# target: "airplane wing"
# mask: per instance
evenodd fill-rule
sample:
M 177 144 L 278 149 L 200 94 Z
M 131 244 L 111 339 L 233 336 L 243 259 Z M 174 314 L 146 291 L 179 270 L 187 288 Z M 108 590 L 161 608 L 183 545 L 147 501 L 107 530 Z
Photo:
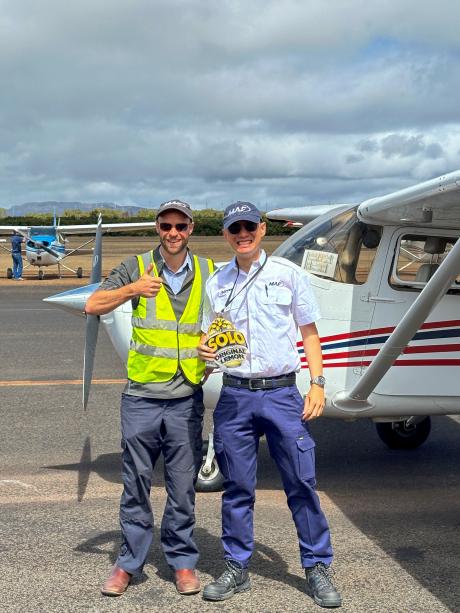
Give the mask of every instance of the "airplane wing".
M 0 226 L 0 235 L 12 234 L 13 230 L 18 231 L 22 233 L 27 233 L 30 227 L 31 226 L 25 226 L 15 225 L 17 226 L 11 225 L 7 225 L 9 226 Z
M 360 204 L 357 211 L 358 217 L 364 222 L 374 224 L 397 225 L 405 224 L 433 226 L 460 229 L 460 169 L 442 176 L 390 194 L 385 196 L 369 199 Z
M 352 205 L 336 204 L 331 205 L 313 205 L 298 207 L 276 209 L 268 212 L 266 216 L 269 220 L 278 221 L 282 221 L 304 224 L 309 222 L 316 218 L 337 208 Z
M 153 229 L 155 225 L 154 221 L 151 222 L 111 223 L 102 224 L 102 232 L 108 232 L 112 231 L 117 232 Z M 98 226 L 97 224 L 88 224 L 78 225 L 61 225 L 56 229 L 61 235 L 82 234 L 95 234 Z

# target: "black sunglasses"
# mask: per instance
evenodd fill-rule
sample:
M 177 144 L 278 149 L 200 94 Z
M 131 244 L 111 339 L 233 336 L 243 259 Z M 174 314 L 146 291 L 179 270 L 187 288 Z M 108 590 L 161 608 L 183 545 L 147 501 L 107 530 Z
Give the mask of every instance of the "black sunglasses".
M 189 224 L 184 222 L 182 223 L 173 224 L 165 222 L 160 222 L 159 225 L 160 229 L 165 232 L 170 232 L 173 227 L 179 232 L 183 232 L 187 230 L 189 226 Z
M 241 221 L 232 223 L 228 228 L 229 232 L 234 235 L 238 234 L 241 230 L 242 226 L 247 232 L 255 232 L 259 224 L 255 222 L 245 220 L 247 221 Z

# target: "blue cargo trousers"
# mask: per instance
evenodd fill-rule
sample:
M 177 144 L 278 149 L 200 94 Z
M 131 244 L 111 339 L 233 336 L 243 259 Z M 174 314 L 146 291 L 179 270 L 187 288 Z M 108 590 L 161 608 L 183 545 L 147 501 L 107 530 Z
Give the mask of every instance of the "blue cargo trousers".
M 17 253 L 13 252 L 12 254 L 13 266 L 13 278 L 18 279 L 22 276 L 23 266 L 23 261 L 21 253 Z
M 322 510 L 316 490 L 314 444 L 307 423 L 301 420 L 304 402 L 296 386 L 254 391 L 224 385 L 214 413 L 214 442 L 217 460 L 225 479 L 222 501 L 222 540 L 225 559 L 232 559 L 247 567 L 254 548 L 253 519 L 259 439 L 265 434 L 270 453 L 280 472 L 289 507 L 297 530 L 302 567 L 313 567 L 318 561 L 328 565 L 332 562 L 332 551 L 328 523 Z
M 141 573 L 152 542 L 154 520 L 150 497 L 153 469 L 161 452 L 164 459 L 164 474 L 167 499 L 161 524 L 161 544 L 167 563 L 174 570 L 196 567 L 199 555 L 193 536 L 195 520 L 195 484 L 202 461 L 203 392 L 200 388 L 192 396 L 171 400 L 164 400 L 123 394 L 121 406 L 122 456 L 122 475 L 124 487 L 120 504 L 120 523 L 122 534 L 122 541 L 117 566 L 134 575 Z

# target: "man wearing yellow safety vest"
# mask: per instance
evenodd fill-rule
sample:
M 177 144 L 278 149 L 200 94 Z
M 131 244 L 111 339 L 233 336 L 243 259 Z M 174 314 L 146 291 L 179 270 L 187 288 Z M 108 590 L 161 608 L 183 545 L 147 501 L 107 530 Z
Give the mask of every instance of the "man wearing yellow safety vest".
M 123 478 L 124 488 L 120 504 L 121 547 L 117 561 L 101 590 L 105 596 L 119 596 L 127 589 L 132 577 L 141 573 L 149 551 L 153 535 L 153 514 L 149 498 L 153 470 L 158 456 L 163 453 L 167 499 L 161 525 L 161 544 L 167 562 L 174 572 L 176 588 L 180 594 L 194 594 L 200 592 L 200 582 L 195 570 L 198 559 L 198 551 L 193 537 L 195 494 L 194 487 L 202 459 L 203 392 L 201 386 L 206 364 L 198 358 L 197 347 L 200 335 L 205 282 L 213 270 L 213 261 L 192 255 L 187 246 L 193 227 L 193 214 L 188 204 L 177 199 L 163 203 L 158 210 L 155 224 L 161 245 L 153 251 L 129 258 L 113 270 L 85 305 L 87 314 L 106 314 L 127 301 L 132 300 L 132 335 L 127 365 L 128 381 L 122 396 L 121 413 Z

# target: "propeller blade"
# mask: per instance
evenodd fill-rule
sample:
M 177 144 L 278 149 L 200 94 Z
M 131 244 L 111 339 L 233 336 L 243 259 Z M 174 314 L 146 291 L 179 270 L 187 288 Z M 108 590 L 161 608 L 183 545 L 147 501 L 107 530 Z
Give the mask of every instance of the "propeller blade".
M 93 259 L 91 275 L 91 283 L 100 283 L 102 274 L 102 217 L 103 216 L 99 215 L 95 239 L 95 243 L 93 255 Z
M 93 371 L 100 317 L 96 315 L 86 315 L 86 326 L 85 347 L 83 377 L 83 407 L 86 411 L 91 384 Z M 102 216 L 99 215 L 98 223 L 96 233 L 95 244 L 92 269 L 91 274 L 91 284 L 96 283 L 100 283 L 102 272 Z
M 84 356 L 83 379 L 83 407 L 86 411 L 90 391 L 94 364 L 96 346 L 97 342 L 99 326 L 99 316 L 95 315 L 86 315 L 86 322 L 85 351 Z

